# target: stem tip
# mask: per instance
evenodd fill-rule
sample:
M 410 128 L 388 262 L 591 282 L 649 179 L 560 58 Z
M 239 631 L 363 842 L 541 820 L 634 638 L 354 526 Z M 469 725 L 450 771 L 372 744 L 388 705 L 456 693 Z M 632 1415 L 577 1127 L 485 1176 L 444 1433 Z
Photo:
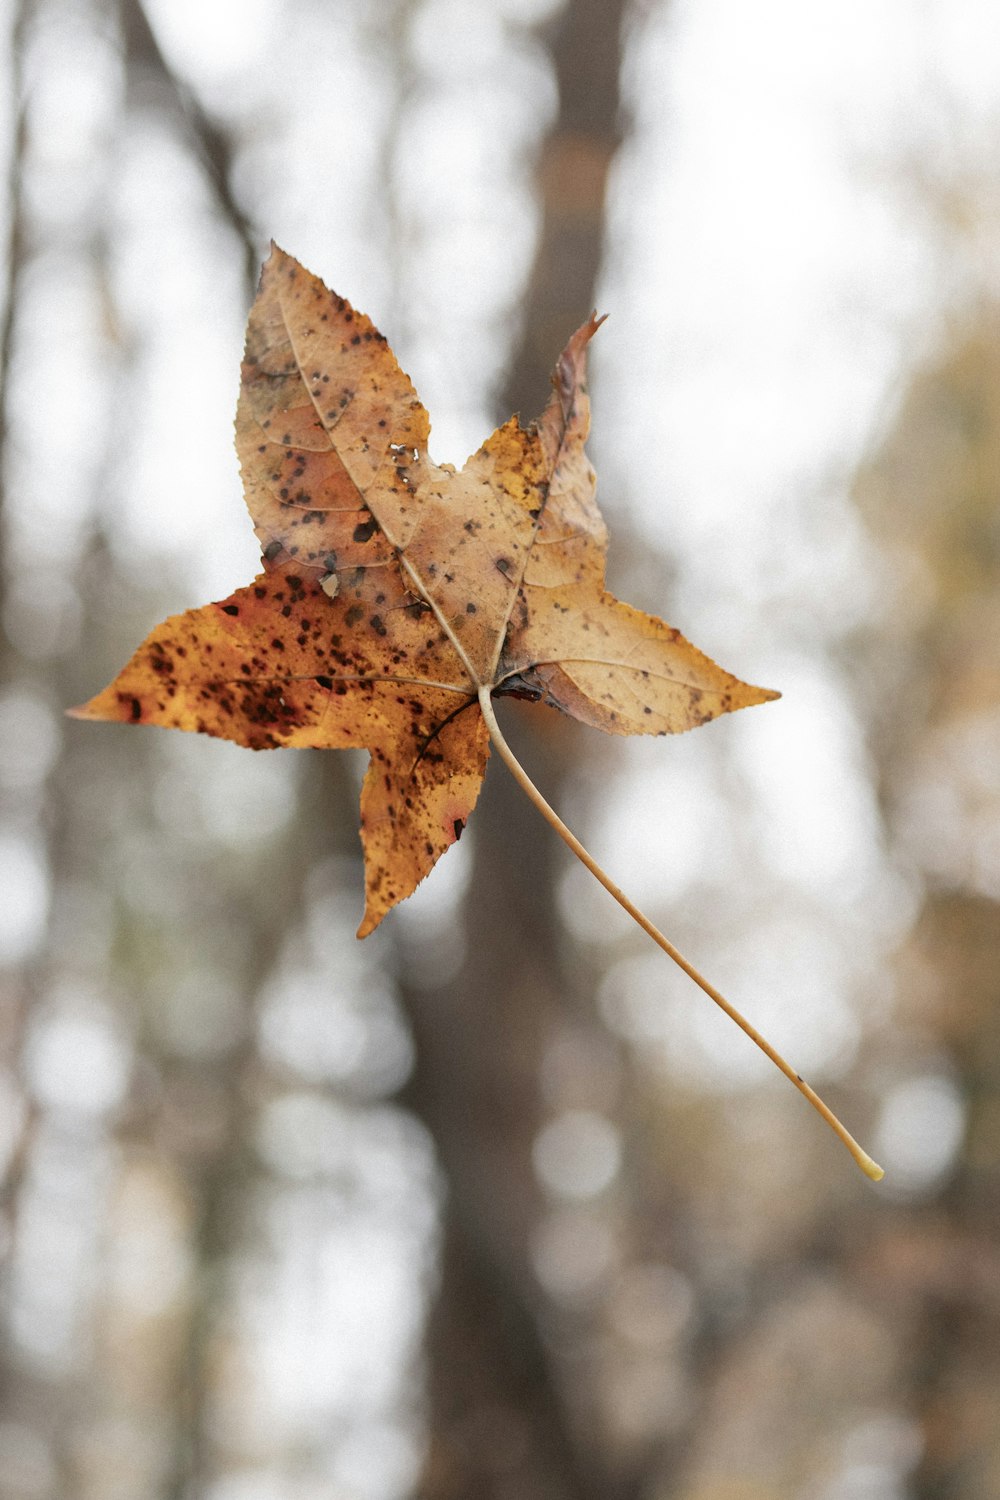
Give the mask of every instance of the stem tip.
M 885 1175 L 885 1170 L 866 1153 L 859 1148 L 859 1153 L 856 1159 L 864 1174 L 875 1182 L 882 1180 Z

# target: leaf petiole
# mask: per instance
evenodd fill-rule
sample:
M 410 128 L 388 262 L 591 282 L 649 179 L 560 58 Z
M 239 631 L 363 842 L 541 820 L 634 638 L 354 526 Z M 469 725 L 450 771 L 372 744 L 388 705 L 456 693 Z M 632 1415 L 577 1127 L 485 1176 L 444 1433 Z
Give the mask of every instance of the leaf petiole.
M 504 737 L 492 707 L 490 686 L 484 685 L 478 689 L 479 702 L 494 746 L 519 785 L 544 818 L 578 858 L 617 902 L 669 957 L 727 1014 L 794 1085 L 826 1122 L 850 1153 L 863 1172 L 874 1182 L 884 1177 L 884 1170 L 869 1156 L 837 1117 L 811 1087 L 732 1004 L 725 999 L 629 899 L 594 859 L 545 799 L 523 769 Z

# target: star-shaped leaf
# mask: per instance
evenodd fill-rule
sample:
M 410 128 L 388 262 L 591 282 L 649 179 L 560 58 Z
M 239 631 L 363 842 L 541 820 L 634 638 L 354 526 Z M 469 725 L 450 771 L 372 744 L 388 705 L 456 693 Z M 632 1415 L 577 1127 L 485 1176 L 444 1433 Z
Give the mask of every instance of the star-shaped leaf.
M 412 891 L 465 826 L 479 793 L 491 741 L 536 806 L 598 879 L 653 938 L 757 1043 L 825 1117 L 871 1177 L 882 1173 L 801 1078 L 614 885 L 528 779 L 505 742 L 491 701 L 506 694 L 534 699 L 617 735 L 677 733 L 778 694 L 745 684 L 710 660 L 663 621 L 621 603 L 604 588 L 607 533 L 595 501 L 595 475 L 583 448 L 589 428 L 586 350 L 601 321 L 593 317 L 574 334 L 557 363 L 549 405 L 528 428 L 512 417 L 458 471 L 429 459 L 429 417 L 381 332 L 288 255 L 273 247 L 250 315 L 236 427 L 247 504 L 262 548 L 263 571 L 225 600 L 169 618 L 154 630 L 111 684 L 73 714 L 81 718 L 155 724 L 224 737 L 253 749 L 365 747 L 371 754 L 360 803 L 367 892 L 361 937 Z
M 365 746 L 372 754 L 360 811 L 368 881 L 363 936 L 423 878 L 465 825 L 478 795 L 490 744 L 479 691 L 534 697 L 601 729 L 620 734 L 677 732 L 774 695 L 725 673 L 669 626 L 618 601 L 604 587 L 607 534 L 594 498 L 595 477 L 583 448 L 589 425 L 585 352 L 600 322 L 593 318 L 572 337 L 556 368 L 550 404 L 530 428 L 511 418 L 456 472 L 429 459 L 429 417 L 381 333 L 289 256 L 274 247 L 250 316 L 236 426 L 247 503 L 263 550 L 263 573 L 227 599 L 167 620 L 152 633 L 112 684 L 76 712 L 79 717 L 157 724 L 221 736 L 252 748 Z

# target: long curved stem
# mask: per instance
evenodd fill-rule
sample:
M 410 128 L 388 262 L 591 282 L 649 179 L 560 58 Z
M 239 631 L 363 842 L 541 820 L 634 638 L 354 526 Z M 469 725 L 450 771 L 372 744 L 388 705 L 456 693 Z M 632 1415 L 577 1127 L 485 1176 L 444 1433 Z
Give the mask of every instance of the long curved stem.
M 679 951 L 629 899 L 598 864 L 541 794 L 519 763 L 503 736 L 492 707 L 489 687 L 483 685 L 478 692 L 480 704 L 494 746 L 521 788 L 545 819 L 586 867 L 618 903 L 671 959 L 728 1015 L 794 1085 L 826 1122 L 845 1146 L 861 1169 L 871 1179 L 878 1182 L 885 1172 L 863 1149 L 819 1096 L 757 1030 Z

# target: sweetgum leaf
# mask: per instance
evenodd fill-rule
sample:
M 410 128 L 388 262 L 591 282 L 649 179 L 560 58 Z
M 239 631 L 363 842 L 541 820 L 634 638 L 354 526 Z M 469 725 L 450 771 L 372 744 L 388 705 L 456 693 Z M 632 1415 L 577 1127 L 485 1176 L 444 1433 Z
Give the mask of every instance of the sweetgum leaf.
M 600 321 L 593 317 L 571 338 L 554 371 L 552 397 L 539 419 L 525 429 L 514 417 L 491 435 L 459 472 L 434 464 L 427 452 L 429 417 L 385 340 L 368 319 L 274 246 L 249 320 L 236 427 L 246 500 L 264 556 L 261 575 L 225 600 L 170 618 L 154 630 L 111 685 L 73 713 L 78 717 L 155 724 L 221 736 L 253 749 L 366 747 L 371 757 L 360 800 L 367 894 L 361 937 L 371 931 L 393 905 L 410 894 L 465 825 L 479 793 L 490 744 L 479 693 L 530 696 L 605 731 L 622 734 L 678 732 L 778 695 L 743 683 L 710 660 L 664 622 L 620 602 L 604 588 L 607 534 L 595 501 L 595 475 L 583 449 L 589 426 L 585 354 Z

